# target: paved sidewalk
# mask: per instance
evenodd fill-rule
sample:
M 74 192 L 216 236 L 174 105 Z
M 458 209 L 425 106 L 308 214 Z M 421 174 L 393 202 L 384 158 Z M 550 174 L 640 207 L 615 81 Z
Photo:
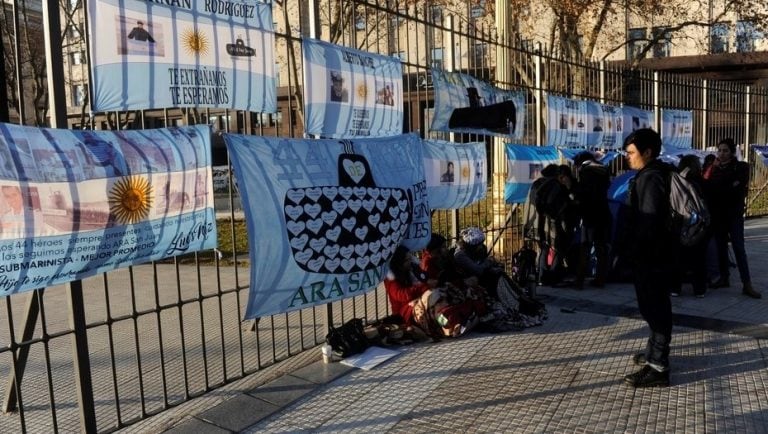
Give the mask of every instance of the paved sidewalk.
M 613 285 L 601 290 L 582 290 L 543 288 L 538 292 L 549 308 L 550 318 L 543 326 L 516 333 L 472 334 L 459 339 L 402 348 L 402 354 L 370 371 L 351 369 L 337 363 L 326 365 L 319 362 L 319 350 L 306 359 L 310 364 L 260 386 L 233 394 L 230 399 L 180 422 L 170 432 L 435 432 L 439 431 L 500 432 L 768 432 L 768 300 L 768 219 L 747 221 L 747 247 L 755 285 L 767 298 L 755 300 L 742 296 L 740 286 L 710 291 L 704 299 L 695 299 L 687 285 L 682 297 L 672 299 L 676 323 L 673 334 L 671 387 L 635 390 L 623 384 L 622 377 L 635 370 L 630 356 L 645 346 L 646 329 L 638 314 L 631 284 Z M 734 270 L 732 283 L 738 280 Z

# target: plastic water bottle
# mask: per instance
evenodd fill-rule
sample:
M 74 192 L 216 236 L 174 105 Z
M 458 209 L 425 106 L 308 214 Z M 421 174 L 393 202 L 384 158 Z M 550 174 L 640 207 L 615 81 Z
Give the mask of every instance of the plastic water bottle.
M 333 355 L 331 346 L 327 344 L 326 344 L 321 347 L 322 357 L 324 363 L 328 363 L 332 362 L 332 355 Z

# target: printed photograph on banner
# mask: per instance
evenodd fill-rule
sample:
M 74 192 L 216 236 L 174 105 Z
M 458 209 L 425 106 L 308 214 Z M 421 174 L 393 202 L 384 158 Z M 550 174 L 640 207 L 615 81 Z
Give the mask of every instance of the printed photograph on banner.
M 0 183 L 0 226 L 0 230 L 3 239 L 16 238 L 22 236 L 30 236 L 47 234 L 43 222 L 43 216 L 38 187 L 21 185 L 17 183 Z
M 376 104 L 381 104 L 391 106 L 395 105 L 393 90 L 393 84 L 390 82 L 385 82 L 376 80 Z
M 622 117 L 618 117 L 618 116 L 614 118 L 616 132 L 622 132 L 622 124 L 623 122 Z
M 603 130 L 603 118 L 601 117 L 594 117 L 593 120 L 593 124 L 592 131 L 595 132 L 602 132 Z
M 529 165 L 528 178 L 529 180 L 533 180 L 539 177 L 543 168 L 543 164 L 539 163 L 530 163 Z
M 561 113 L 560 116 L 559 128 L 562 129 L 568 129 L 569 127 L 569 123 L 568 119 L 569 117 L 567 113 Z
M 161 177 L 158 178 L 158 206 L 155 211 L 156 214 L 175 214 L 190 211 L 194 204 L 192 194 L 194 187 L 186 185 L 184 173 L 172 173 L 169 177 L 165 178 Z
M 142 16 L 129 16 L 115 15 L 116 46 L 119 55 L 136 55 L 164 57 L 164 35 L 163 26 L 157 22 L 148 20 Z
M 441 171 L 440 182 L 449 184 L 454 182 L 454 161 L 441 161 Z
M 329 100 L 332 102 L 342 102 L 346 103 L 349 102 L 349 91 L 345 84 L 345 80 L 343 75 L 340 71 L 334 70 L 329 71 L 330 85 L 330 96 Z
M 127 175 L 127 168 L 122 153 L 117 151 L 116 143 L 108 139 L 102 137 L 97 133 L 89 131 L 82 132 L 82 143 L 77 144 L 83 151 L 86 164 L 83 170 L 86 179 L 90 179 L 102 177 L 115 177 Z

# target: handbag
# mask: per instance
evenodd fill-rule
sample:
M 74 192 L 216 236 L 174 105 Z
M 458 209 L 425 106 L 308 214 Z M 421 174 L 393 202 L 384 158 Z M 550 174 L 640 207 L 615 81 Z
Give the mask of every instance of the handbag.
M 330 327 L 329 331 L 326 337 L 326 343 L 330 345 L 335 355 L 343 358 L 366 351 L 370 344 L 365 334 L 362 319 L 357 318 L 353 318 L 339 327 Z

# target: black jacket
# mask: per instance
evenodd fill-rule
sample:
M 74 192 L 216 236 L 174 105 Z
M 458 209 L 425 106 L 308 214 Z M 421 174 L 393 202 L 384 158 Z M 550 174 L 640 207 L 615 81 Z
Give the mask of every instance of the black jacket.
M 732 218 L 743 215 L 745 208 L 745 202 L 749 186 L 749 167 L 747 163 L 734 160 L 725 165 L 714 164 L 704 184 L 704 190 L 713 219 L 715 223 L 726 222 Z
M 585 225 L 589 227 L 596 227 L 610 224 L 611 217 L 608 202 L 607 194 L 610 184 L 610 175 L 607 167 L 597 162 L 587 161 L 578 168 L 579 181 L 576 185 L 575 192 L 579 207 L 580 213 Z
M 630 183 L 628 199 L 629 211 L 629 220 L 626 228 L 630 258 L 638 265 L 657 268 L 669 268 L 673 261 L 677 245 L 677 239 L 671 232 L 669 226 L 670 209 L 669 200 L 669 178 L 673 167 L 659 160 L 654 160 L 638 172 Z

